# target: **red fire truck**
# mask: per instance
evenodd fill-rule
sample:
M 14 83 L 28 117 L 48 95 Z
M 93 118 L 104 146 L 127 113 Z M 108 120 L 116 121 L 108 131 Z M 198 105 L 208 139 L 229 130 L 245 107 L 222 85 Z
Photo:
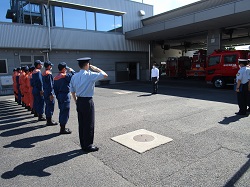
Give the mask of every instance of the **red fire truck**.
M 201 77 L 205 77 L 206 75 L 205 69 L 206 65 L 207 51 L 202 49 L 201 49 L 197 51 L 193 54 L 191 69 L 186 71 L 186 76 L 189 77 L 195 77 L 193 76 Z
M 215 88 L 221 88 L 227 85 L 233 84 L 234 82 L 235 77 L 239 69 L 238 59 L 249 59 L 250 57 L 250 51 L 236 50 L 232 51 L 226 50 L 215 50 L 212 54 L 208 56 L 206 71 L 206 79 L 207 83 L 211 83 L 213 84 Z
M 185 56 L 181 56 L 183 57 L 169 57 L 166 62 L 166 76 L 169 77 L 186 77 L 186 70 L 190 69 L 191 65 L 191 61 L 189 57 Z

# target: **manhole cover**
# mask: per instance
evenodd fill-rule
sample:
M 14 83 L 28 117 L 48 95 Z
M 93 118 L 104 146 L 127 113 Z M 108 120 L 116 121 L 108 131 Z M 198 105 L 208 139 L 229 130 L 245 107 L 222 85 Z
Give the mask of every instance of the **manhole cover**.
M 133 137 L 134 140 L 138 142 L 149 142 L 154 140 L 155 139 L 152 135 L 144 134 L 139 134 L 141 135 L 137 135 Z

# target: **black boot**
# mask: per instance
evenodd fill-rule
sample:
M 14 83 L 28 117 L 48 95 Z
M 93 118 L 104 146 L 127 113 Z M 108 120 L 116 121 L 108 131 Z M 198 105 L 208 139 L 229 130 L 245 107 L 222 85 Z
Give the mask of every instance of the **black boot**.
M 46 120 L 42 114 L 39 114 L 38 117 L 38 121 L 46 121 Z
M 34 117 L 38 117 L 38 115 L 36 111 L 34 110 L 33 109 Z
M 64 127 L 66 126 L 62 125 L 59 127 L 61 127 L 60 132 L 60 134 L 71 134 L 72 131 L 69 129 Z
M 46 124 L 47 126 L 51 126 L 58 125 L 58 123 L 53 121 L 51 117 L 47 117 L 46 120 L 47 118 L 47 123 Z

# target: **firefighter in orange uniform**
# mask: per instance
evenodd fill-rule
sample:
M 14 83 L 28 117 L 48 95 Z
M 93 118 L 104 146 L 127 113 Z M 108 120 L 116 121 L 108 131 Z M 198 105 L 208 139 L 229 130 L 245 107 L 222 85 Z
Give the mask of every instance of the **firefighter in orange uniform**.
M 26 106 L 25 103 L 25 99 L 24 94 L 25 90 L 24 92 L 25 78 L 25 72 L 26 66 L 22 66 L 21 69 L 22 71 L 19 78 L 19 83 L 20 87 L 21 95 L 22 106 L 25 107 Z
M 29 90 L 29 84 L 28 86 L 29 82 L 29 77 L 28 79 L 29 75 L 29 67 L 27 66 L 24 70 L 25 74 L 24 79 L 24 83 L 23 88 L 24 92 L 24 96 L 25 106 L 26 104 L 25 108 L 29 110 L 27 111 L 31 111 L 30 103 Z
M 18 100 L 18 94 L 16 82 L 17 70 L 15 67 L 13 70 L 12 78 L 13 82 L 13 90 L 15 98 L 15 102 L 19 101 Z

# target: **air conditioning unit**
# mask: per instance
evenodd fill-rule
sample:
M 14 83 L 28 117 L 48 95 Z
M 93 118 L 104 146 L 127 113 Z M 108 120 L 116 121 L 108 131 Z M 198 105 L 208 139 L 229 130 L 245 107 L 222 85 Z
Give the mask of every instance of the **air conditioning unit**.
M 0 81 L 2 86 L 9 86 L 13 84 L 12 76 L 0 76 Z

